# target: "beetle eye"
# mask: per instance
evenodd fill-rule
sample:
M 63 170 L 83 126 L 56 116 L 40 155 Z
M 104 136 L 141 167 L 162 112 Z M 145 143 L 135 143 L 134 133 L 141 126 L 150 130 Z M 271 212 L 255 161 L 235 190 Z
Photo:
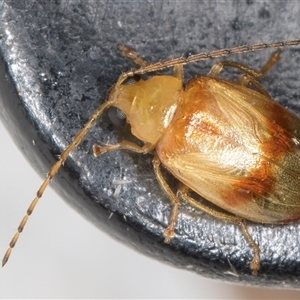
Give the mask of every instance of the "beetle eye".
M 126 123 L 126 116 L 121 110 L 116 107 L 110 107 L 108 110 L 108 116 L 111 122 L 117 127 L 121 127 L 125 125 Z

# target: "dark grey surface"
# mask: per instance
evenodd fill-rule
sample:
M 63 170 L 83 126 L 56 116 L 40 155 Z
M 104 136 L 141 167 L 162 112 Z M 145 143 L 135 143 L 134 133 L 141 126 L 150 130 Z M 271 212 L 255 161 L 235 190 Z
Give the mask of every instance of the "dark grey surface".
M 134 47 L 146 60 L 153 61 L 204 51 L 260 42 L 294 39 L 299 25 L 299 2 L 287 2 L 284 9 L 280 2 L 159 2 L 122 2 L 78 1 L 34 2 L 4 1 L 1 5 L 1 50 L 4 61 L 2 65 L 2 76 L 7 71 L 13 82 L 15 89 L 2 79 L 0 92 L 3 105 L 1 116 L 8 126 L 18 145 L 24 148 L 29 159 L 38 171 L 48 167 L 86 121 L 97 106 L 104 101 L 107 92 L 121 72 L 130 68 L 130 63 L 119 55 L 115 44 L 122 43 Z M 71 156 L 53 183 L 67 201 L 97 225 L 118 239 L 149 255 L 210 277 L 259 285 L 298 287 L 300 247 L 298 243 L 299 223 L 277 226 L 251 224 L 251 233 L 261 247 L 262 267 L 258 277 L 252 276 L 248 266 L 253 253 L 236 227 L 221 222 L 183 205 L 176 231 L 177 235 L 170 245 L 164 245 L 162 233 L 167 224 L 170 209 L 168 201 L 158 186 L 151 167 L 151 156 L 141 156 L 122 150 L 96 159 L 91 154 L 91 146 L 98 141 L 113 143 L 121 139 L 121 132 L 115 130 L 105 114 L 79 147 Z M 297 48 L 285 50 L 281 61 L 263 81 L 263 85 L 276 100 L 296 112 L 300 109 L 298 102 L 299 95 L 298 70 L 299 53 Z M 232 57 L 256 68 L 264 63 L 271 51 L 267 51 Z M 213 62 L 209 61 L 186 67 L 186 77 L 207 73 Z M 232 276 L 230 263 L 235 269 L 237 276 Z

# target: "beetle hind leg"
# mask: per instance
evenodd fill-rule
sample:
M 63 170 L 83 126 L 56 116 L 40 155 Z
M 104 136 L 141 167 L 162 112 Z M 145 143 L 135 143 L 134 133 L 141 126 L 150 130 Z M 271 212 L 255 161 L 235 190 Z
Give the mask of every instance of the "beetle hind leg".
M 155 174 L 158 180 L 160 185 L 169 197 L 172 205 L 172 209 L 168 227 L 164 230 L 165 242 L 168 244 L 175 235 L 175 227 L 178 220 L 179 209 L 180 203 L 181 205 L 180 198 L 186 201 L 193 206 L 205 212 L 212 216 L 220 219 L 227 222 L 235 224 L 239 226 L 244 236 L 252 248 L 253 250 L 253 257 L 251 261 L 250 266 L 253 275 L 257 275 L 258 271 L 260 268 L 260 249 L 253 239 L 249 233 L 244 219 L 224 212 L 220 212 L 216 210 L 205 205 L 193 198 L 188 195 L 189 189 L 185 184 L 181 184 L 177 192 L 177 195 L 175 195 L 163 177 L 160 168 L 161 163 L 158 157 L 156 155 L 153 160 L 153 165 Z
M 190 189 L 185 185 L 181 184 L 178 190 L 177 195 L 193 206 L 212 216 L 227 222 L 235 224 L 239 226 L 245 238 L 250 245 L 253 251 L 253 257 L 251 261 L 250 266 L 253 275 L 257 275 L 258 271 L 260 268 L 260 249 L 251 236 L 248 231 L 245 220 L 241 218 L 231 214 L 223 212 L 218 211 L 213 208 L 207 206 L 188 195 Z

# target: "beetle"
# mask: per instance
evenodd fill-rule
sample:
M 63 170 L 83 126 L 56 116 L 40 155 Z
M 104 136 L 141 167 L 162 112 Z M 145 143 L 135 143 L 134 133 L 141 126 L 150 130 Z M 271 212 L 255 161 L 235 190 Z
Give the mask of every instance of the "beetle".
M 257 81 L 280 59 L 281 47 L 300 45 L 300 39 L 290 41 L 239 47 L 198 54 L 149 65 L 132 49 L 121 45 L 117 46 L 123 55 L 132 60 L 142 68 L 121 74 L 117 82 L 110 90 L 107 100 L 99 107 L 73 141 L 61 154 L 58 161 L 53 165 L 22 220 L 2 260 L 2 267 L 6 264 L 23 228 L 43 193 L 70 153 L 82 140 L 93 124 L 107 108 L 114 107 L 121 110 L 130 126 L 132 134 L 143 142 L 143 146 L 124 140 L 116 144 L 103 146 L 93 145 L 93 152 L 96 157 L 118 149 L 124 149 L 144 154 L 154 151 L 153 168 L 158 181 L 170 200 L 172 208 L 168 226 L 164 231 L 165 242 L 169 243 L 174 236 L 181 200 L 184 200 L 193 206 L 215 217 L 238 225 L 253 250 L 253 258 L 250 265 L 253 275 L 257 274 L 260 267 L 260 249 L 247 230 L 246 220 L 262 223 L 284 223 L 300 219 L 300 203 L 296 197 L 298 192 L 300 141 L 300 119 L 275 102 Z M 183 73 L 183 65 L 195 61 L 224 56 L 237 53 L 266 49 L 267 48 L 279 48 L 271 56 L 267 63 L 258 71 L 236 62 L 224 61 L 215 64 L 207 76 L 199 76 L 191 79 L 184 86 Z M 224 66 L 240 69 L 243 73 L 236 83 L 218 78 Z M 154 75 L 147 79 L 131 83 L 127 79 L 136 75 L 162 70 L 169 67 L 174 67 L 173 75 Z M 175 194 L 162 175 L 161 165 L 181 182 Z M 209 207 L 191 196 L 190 192 L 194 192 L 223 210 L 222 211 Z

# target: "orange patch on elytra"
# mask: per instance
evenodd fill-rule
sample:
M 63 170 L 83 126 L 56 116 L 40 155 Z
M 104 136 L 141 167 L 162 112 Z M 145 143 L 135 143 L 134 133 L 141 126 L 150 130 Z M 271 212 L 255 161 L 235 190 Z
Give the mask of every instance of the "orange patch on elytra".
M 255 196 L 264 196 L 269 193 L 271 193 L 273 189 L 275 184 L 273 171 L 271 169 L 271 163 L 267 161 L 262 157 L 258 163 L 256 167 L 246 174 L 246 176 L 238 180 L 226 191 L 222 193 L 222 198 L 226 204 L 232 207 L 240 205 L 246 202 L 251 200 Z
M 266 123 L 270 135 L 270 139 L 260 145 L 260 158 L 257 164 L 245 174 L 245 177 L 239 179 L 226 191 L 222 193 L 222 197 L 225 203 L 232 207 L 244 204 L 248 201 L 250 201 L 257 196 L 261 198 L 266 197 L 274 192 L 276 183 L 276 171 L 277 167 L 284 158 L 284 156 L 293 151 L 293 145 L 292 136 L 288 133 L 279 125 L 274 121 Z M 276 111 L 272 113 L 276 115 Z M 280 120 L 282 124 L 284 121 Z
M 231 207 L 235 207 L 245 203 L 247 200 L 251 199 L 252 195 L 246 190 L 240 190 L 236 187 L 238 186 L 234 186 L 230 191 L 227 191 L 221 194 L 222 199 L 223 199 L 226 204 Z

